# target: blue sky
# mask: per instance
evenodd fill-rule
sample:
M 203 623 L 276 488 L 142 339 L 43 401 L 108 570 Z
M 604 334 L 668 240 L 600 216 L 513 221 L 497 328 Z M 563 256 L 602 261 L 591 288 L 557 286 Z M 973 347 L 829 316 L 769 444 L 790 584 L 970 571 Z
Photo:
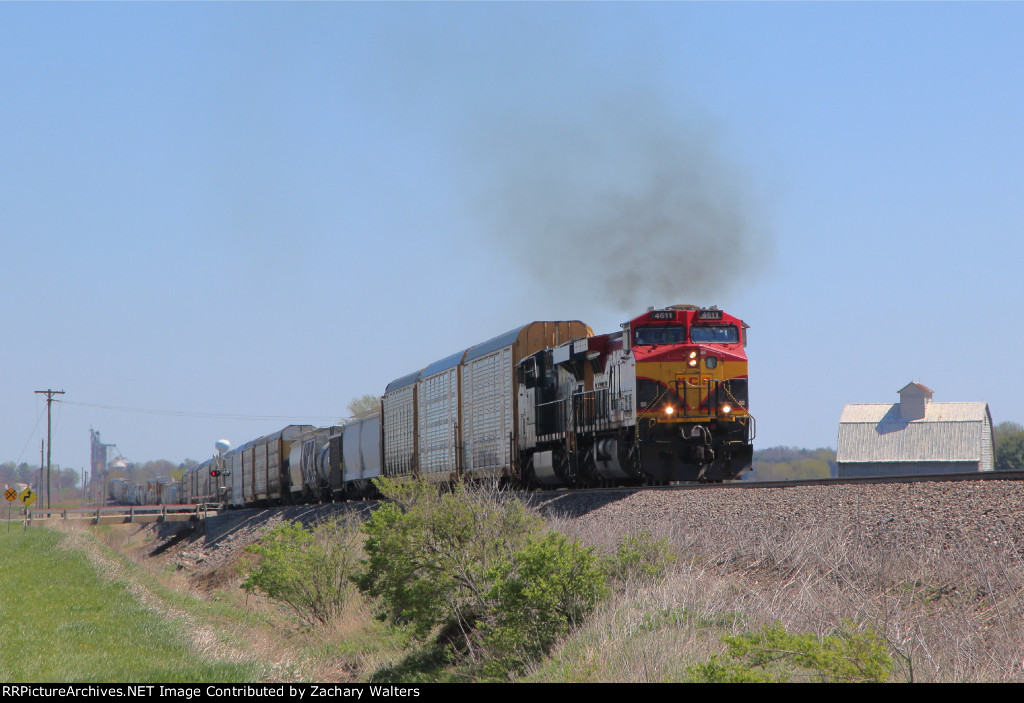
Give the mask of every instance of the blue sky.
M 833 446 L 844 402 L 895 402 L 898 389 L 913 379 L 933 388 L 936 401 L 988 401 L 995 421 L 1024 421 L 1019 410 L 1024 199 L 1024 3 L 141 3 L 1 3 L 0 8 L 0 224 L 5 342 L 0 353 L 0 461 L 38 461 L 46 407 L 35 390 L 66 390 L 54 412 L 53 463 L 87 467 L 90 426 L 131 460 L 206 458 L 219 437 L 240 443 L 294 421 L 326 424 L 345 414 L 346 402 L 444 356 L 534 319 L 580 319 L 604 333 L 649 306 L 686 302 L 721 305 L 750 324 L 751 403 L 759 428 L 757 446 Z

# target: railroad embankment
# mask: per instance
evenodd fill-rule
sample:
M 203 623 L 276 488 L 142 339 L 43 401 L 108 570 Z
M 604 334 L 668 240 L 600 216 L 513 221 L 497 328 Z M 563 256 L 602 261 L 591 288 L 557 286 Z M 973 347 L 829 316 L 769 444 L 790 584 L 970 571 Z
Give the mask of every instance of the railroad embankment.
M 655 538 L 667 538 L 678 557 L 666 578 L 617 593 L 526 677 L 537 681 L 672 681 L 687 678 L 687 667 L 724 652 L 722 637 L 752 631 L 779 621 L 787 631 L 829 635 L 845 627 L 878 633 L 893 658 L 892 680 L 937 681 L 1024 681 L 1024 536 L 1024 484 L 1003 481 L 825 486 L 721 490 L 595 492 L 533 495 L 528 500 L 557 529 L 601 551 L 611 551 L 623 536 L 647 531 Z M 258 649 L 264 661 L 277 655 L 280 667 L 308 680 L 362 681 L 406 656 L 403 645 L 374 621 L 369 606 L 357 603 L 331 633 L 301 633 L 270 604 L 241 591 L 247 547 L 277 523 L 297 520 L 309 525 L 345 513 L 368 514 L 371 502 L 226 512 L 193 529 L 174 524 L 118 527 L 123 549 L 152 573 L 170 574 L 181 590 L 201 599 L 233 605 L 272 624 Z M 262 625 L 249 623 L 244 641 L 259 641 Z M 319 641 L 315 655 L 305 647 Z

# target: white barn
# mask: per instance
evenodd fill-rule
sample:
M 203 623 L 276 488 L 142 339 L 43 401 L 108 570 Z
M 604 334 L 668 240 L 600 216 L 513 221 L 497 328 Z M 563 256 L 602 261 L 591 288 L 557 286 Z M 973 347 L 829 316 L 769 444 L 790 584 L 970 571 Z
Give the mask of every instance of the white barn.
M 993 471 L 994 465 L 992 423 L 988 405 L 983 402 L 932 402 L 933 391 L 918 383 L 910 383 L 899 391 L 900 402 L 892 404 L 846 404 L 840 422 L 836 456 L 839 477 L 960 473 L 976 471 Z

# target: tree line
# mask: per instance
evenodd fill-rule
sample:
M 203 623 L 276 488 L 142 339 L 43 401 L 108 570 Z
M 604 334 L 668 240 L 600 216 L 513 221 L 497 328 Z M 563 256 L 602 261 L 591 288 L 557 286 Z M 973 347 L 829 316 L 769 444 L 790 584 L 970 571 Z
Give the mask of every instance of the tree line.
M 745 478 L 749 480 L 782 480 L 827 478 L 837 476 L 836 451 L 827 447 L 812 450 L 793 447 L 775 447 L 754 451 L 753 471 Z M 994 458 L 994 468 L 998 471 L 1024 471 L 1024 425 L 1011 421 L 1005 421 L 993 426 Z
M 179 464 L 164 460 L 129 463 L 110 470 L 108 478 L 124 478 L 139 482 L 144 482 L 162 476 L 170 476 L 179 481 L 185 470 L 199 462 L 187 459 Z M 38 489 L 40 485 L 40 466 L 23 462 L 19 464 L 9 461 L 0 464 L 0 485 L 12 486 L 17 483 L 28 484 Z M 50 481 L 55 494 L 62 490 L 81 489 L 82 472 L 78 469 L 51 467 Z M 46 485 L 46 472 L 44 466 L 41 484 Z M 92 477 L 86 477 L 87 482 L 91 482 Z
M 837 476 L 836 451 L 830 448 L 806 449 L 794 447 L 774 447 L 755 451 L 753 459 L 753 469 L 745 479 L 767 481 L 778 480 L 819 479 Z
M 1007 421 L 1000 423 L 993 428 L 995 463 L 995 469 L 1003 471 L 1019 471 L 1024 470 L 1024 426 L 1015 422 Z
M 10 486 L 19 483 L 29 484 L 34 486 L 39 483 L 41 467 L 23 462 L 19 464 L 10 461 L 0 464 L 0 483 Z M 80 482 L 80 471 L 75 469 L 62 469 L 58 467 L 51 467 L 50 479 L 55 491 L 60 487 L 69 488 L 76 487 Z M 46 480 L 44 467 L 43 482 Z

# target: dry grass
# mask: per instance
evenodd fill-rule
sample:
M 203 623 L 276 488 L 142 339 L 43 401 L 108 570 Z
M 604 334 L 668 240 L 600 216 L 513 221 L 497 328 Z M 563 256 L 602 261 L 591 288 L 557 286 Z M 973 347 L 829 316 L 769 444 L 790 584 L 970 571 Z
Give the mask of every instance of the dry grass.
M 790 632 L 830 633 L 845 621 L 872 628 L 888 642 L 895 664 L 894 681 L 1024 681 L 1024 546 L 1020 544 L 1019 507 L 999 505 L 1003 521 L 989 520 L 984 530 L 971 530 L 974 521 L 928 521 L 915 511 L 909 520 L 874 514 L 856 522 L 868 508 L 856 505 L 831 523 L 807 508 L 760 520 L 744 519 L 755 504 L 728 518 L 713 510 L 682 509 L 642 496 L 647 512 L 620 503 L 616 520 L 598 510 L 576 518 L 549 518 L 554 529 L 611 553 L 627 529 L 650 522 L 654 538 L 666 537 L 679 557 L 663 581 L 627 583 L 545 662 L 525 678 L 536 681 L 651 682 L 683 679 L 688 667 L 724 650 L 721 636 L 749 631 L 779 620 Z M 357 594 L 332 626 L 312 629 L 300 625 L 278 605 L 242 592 L 233 564 L 221 563 L 210 578 L 198 571 L 170 572 L 168 562 L 146 557 L 153 549 L 146 531 L 129 526 L 107 534 L 105 538 L 183 601 L 149 588 L 165 601 L 162 611 L 173 617 L 186 598 L 203 601 L 196 635 L 209 638 L 196 646 L 219 656 L 232 655 L 269 663 L 273 672 L 267 678 L 346 682 L 365 681 L 376 670 L 393 666 L 408 654 L 400 635 L 375 620 L 367 602 Z M 217 603 L 233 616 L 212 610 Z
M 563 645 L 553 660 L 534 671 L 533 680 L 662 681 L 683 678 L 687 667 L 723 650 L 720 638 L 779 620 L 788 630 L 828 634 L 845 620 L 875 629 L 889 644 L 896 665 L 894 681 L 1022 681 L 1024 675 L 1024 561 L 1009 536 L 976 545 L 965 535 L 945 542 L 946 548 L 923 546 L 904 548 L 896 540 L 864 542 L 855 524 L 839 534 L 806 523 L 759 531 L 715 525 L 696 532 L 670 528 L 662 533 L 675 547 L 681 558 L 667 579 L 658 584 L 635 584 L 621 591 L 589 624 Z M 619 540 L 614 527 L 561 520 L 558 528 L 608 550 Z

